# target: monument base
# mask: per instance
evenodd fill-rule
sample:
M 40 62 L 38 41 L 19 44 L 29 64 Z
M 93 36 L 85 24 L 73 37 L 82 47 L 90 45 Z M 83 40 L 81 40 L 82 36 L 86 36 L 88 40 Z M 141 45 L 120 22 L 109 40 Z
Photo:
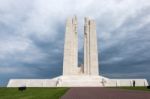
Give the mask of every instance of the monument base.
M 135 86 L 148 86 L 148 83 L 146 79 L 111 79 L 101 76 L 93 76 L 82 75 L 78 76 L 59 76 L 55 78 L 51 79 L 10 79 L 8 83 L 7 87 L 19 87 L 23 86 L 30 87 L 114 87 L 129 86 L 133 86 L 133 82 L 135 81 Z

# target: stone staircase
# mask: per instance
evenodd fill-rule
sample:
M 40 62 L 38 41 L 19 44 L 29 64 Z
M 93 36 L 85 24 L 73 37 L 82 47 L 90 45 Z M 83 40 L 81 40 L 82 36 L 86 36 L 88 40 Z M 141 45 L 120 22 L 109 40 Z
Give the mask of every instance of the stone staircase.
M 58 77 L 58 82 L 57 86 L 60 87 L 73 87 L 71 86 L 76 87 L 103 87 L 104 86 L 103 81 L 104 80 L 106 80 L 107 82 L 108 79 L 104 77 L 100 76 L 63 76 L 59 78 Z

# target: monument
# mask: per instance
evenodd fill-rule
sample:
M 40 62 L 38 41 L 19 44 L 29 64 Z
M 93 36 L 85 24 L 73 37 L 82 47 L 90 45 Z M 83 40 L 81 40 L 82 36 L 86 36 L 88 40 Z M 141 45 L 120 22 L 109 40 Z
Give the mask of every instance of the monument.
M 78 41 L 77 24 L 77 19 L 76 17 L 72 18 L 74 19 L 68 18 L 66 25 L 65 41 L 64 52 L 63 70 L 63 75 L 82 75 L 80 74 L 89 75 L 99 75 L 99 71 L 98 57 L 97 42 L 96 29 L 96 25 L 94 20 L 90 20 L 87 18 L 85 18 L 84 33 L 84 65 L 81 67 L 78 66 Z
M 86 17 L 85 19 L 84 30 L 84 60 L 83 65 L 79 66 L 78 65 L 78 38 L 77 27 L 78 25 L 76 16 L 72 17 L 74 18 L 69 18 L 67 19 L 66 28 L 65 39 L 64 50 L 63 69 L 63 75 L 50 79 L 10 79 L 8 83 L 7 87 L 18 87 L 22 86 L 31 87 L 110 87 L 129 86 L 134 86 L 134 83 L 136 83 L 135 87 L 136 86 L 148 86 L 148 83 L 146 79 L 112 79 L 104 77 L 100 75 L 99 74 L 99 70 L 98 53 L 96 28 L 96 24 L 95 21 L 90 19 Z

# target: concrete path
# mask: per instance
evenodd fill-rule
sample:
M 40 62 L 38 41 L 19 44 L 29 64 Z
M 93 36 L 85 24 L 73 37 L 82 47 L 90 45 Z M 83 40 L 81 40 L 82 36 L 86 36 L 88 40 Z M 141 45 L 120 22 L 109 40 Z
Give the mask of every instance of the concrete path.
M 146 91 L 141 91 L 129 90 L 123 89 L 111 88 L 107 88 L 91 87 L 82 87 L 78 88 L 71 88 L 68 92 L 67 91 L 65 95 L 60 98 L 63 99 L 150 99 L 150 92 Z

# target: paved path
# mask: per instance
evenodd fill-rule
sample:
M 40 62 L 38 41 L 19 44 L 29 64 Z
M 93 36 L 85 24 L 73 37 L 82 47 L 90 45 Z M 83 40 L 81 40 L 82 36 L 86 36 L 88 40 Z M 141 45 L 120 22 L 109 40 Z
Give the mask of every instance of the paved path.
M 64 96 L 63 95 L 61 99 L 150 99 L 150 92 L 146 91 L 142 91 L 128 90 L 124 89 L 108 88 L 104 88 L 94 87 L 96 88 L 90 87 L 92 88 L 88 87 L 82 87 L 84 88 L 80 87 L 82 88 L 71 88 Z

